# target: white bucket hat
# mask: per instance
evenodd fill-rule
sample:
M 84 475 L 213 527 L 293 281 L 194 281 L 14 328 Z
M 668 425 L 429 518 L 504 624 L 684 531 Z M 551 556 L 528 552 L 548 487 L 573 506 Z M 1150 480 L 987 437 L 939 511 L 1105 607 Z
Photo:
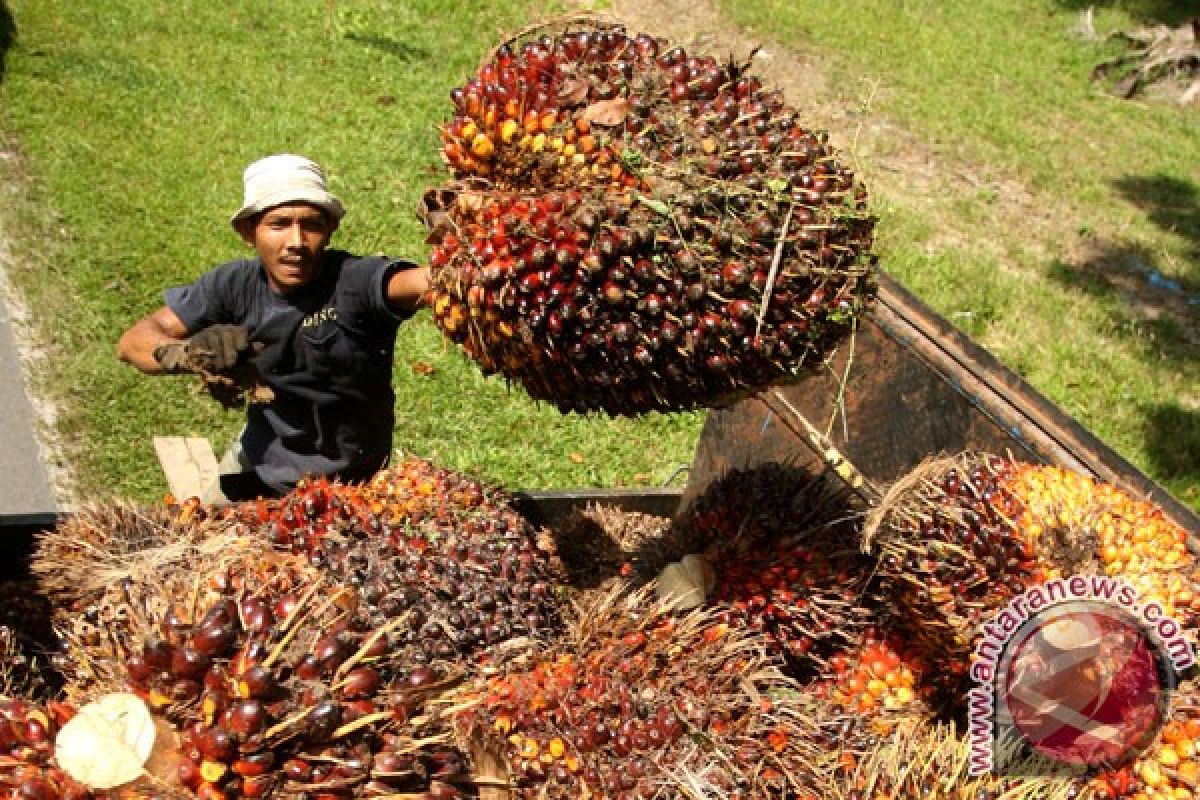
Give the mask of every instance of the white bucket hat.
M 321 208 L 336 222 L 344 216 L 345 210 L 340 200 L 326 189 L 324 172 L 319 165 L 304 157 L 288 154 L 277 154 L 255 161 L 246 168 L 243 175 L 244 189 L 244 203 L 231 219 L 231 223 L 235 224 L 239 221 L 279 205 L 297 202 L 305 202 Z

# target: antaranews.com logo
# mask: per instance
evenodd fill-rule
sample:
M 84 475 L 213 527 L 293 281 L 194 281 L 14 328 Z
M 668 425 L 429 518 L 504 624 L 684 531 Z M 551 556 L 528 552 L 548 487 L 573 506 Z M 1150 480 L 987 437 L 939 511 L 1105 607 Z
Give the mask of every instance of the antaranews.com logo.
M 1179 673 L 1195 664 L 1195 653 L 1181 626 L 1155 601 L 1142 602 L 1136 590 L 1122 580 L 1105 576 L 1070 576 L 1033 587 L 1013 598 L 985 625 L 972 657 L 969 714 L 970 773 L 977 776 L 992 773 L 1057 773 L 1105 768 L 1123 763 L 1150 744 L 1167 716 L 1169 696 Z

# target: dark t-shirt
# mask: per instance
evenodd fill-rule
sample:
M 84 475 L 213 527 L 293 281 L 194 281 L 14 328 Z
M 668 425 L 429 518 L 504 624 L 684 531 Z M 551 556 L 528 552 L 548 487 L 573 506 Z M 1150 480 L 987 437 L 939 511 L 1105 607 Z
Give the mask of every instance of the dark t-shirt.
M 284 296 L 271 288 L 260 259 L 232 261 L 214 268 L 189 285 L 165 290 L 165 304 L 181 319 L 190 334 L 214 324 L 238 324 L 247 326 L 252 341 L 264 343 L 266 349 L 252 359 L 276 397 L 268 404 L 251 404 L 241 442 L 245 455 L 264 484 L 281 493 L 306 474 L 338 476 L 348 480 L 365 479 L 385 464 L 391 449 L 395 399 L 392 387 L 392 367 L 395 338 L 399 324 L 411 314 L 391 309 L 385 298 L 386 282 L 394 272 L 414 265 L 381 257 L 362 257 L 327 249 L 322 270 L 316 281 Z

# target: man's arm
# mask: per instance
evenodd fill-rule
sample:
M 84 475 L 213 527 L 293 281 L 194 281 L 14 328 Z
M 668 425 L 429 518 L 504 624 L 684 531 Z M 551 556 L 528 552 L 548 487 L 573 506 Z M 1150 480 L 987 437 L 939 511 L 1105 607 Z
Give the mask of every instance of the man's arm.
M 165 370 L 155 357 L 155 349 L 162 345 L 173 343 L 182 343 L 188 336 L 187 328 L 177 315 L 168 306 L 163 306 L 135 323 L 121 336 L 117 346 L 118 357 L 144 373 L 153 375 L 164 374 Z
M 428 266 L 415 266 L 405 269 L 397 269 L 388 280 L 385 292 L 386 299 L 393 308 L 406 311 L 415 311 L 421 304 L 430 284 L 430 271 Z

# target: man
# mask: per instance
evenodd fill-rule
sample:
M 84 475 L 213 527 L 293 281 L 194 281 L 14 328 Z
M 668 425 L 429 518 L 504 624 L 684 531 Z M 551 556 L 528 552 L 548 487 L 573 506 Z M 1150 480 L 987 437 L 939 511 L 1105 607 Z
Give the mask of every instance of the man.
M 392 385 L 393 349 L 398 326 L 417 309 L 428 286 L 429 270 L 397 259 L 356 256 L 327 247 L 345 212 L 341 201 L 327 190 L 322 168 L 304 157 L 284 154 L 266 157 L 248 166 L 244 174 L 244 202 L 230 222 L 258 257 L 227 262 L 207 272 L 191 284 L 165 290 L 165 305 L 133 324 L 118 341 L 118 356 L 148 375 L 199 372 L 212 387 L 223 377 L 235 382 L 256 369 L 269 401 L 249 403 L 245 429 L 222 461 L 219 480 L 203 499 L 216 504 L 285 492 L 306 475 L 324 475 L 353 481 L 367 478 L 386 463 L 391 447 L 395 400 Z

